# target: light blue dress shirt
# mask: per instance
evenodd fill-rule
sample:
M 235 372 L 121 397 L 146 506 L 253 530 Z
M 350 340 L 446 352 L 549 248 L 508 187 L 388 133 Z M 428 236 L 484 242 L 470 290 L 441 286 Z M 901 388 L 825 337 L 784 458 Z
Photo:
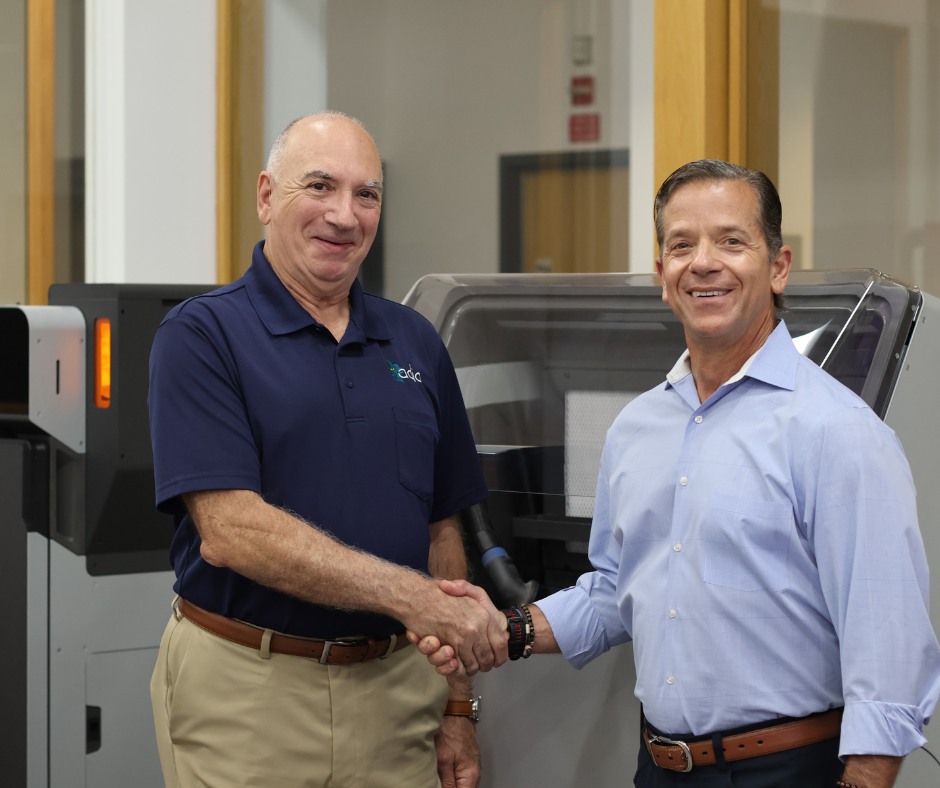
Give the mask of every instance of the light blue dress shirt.
M 922 732 L 940 694 L 940 649 L 928 617 L 928 569 L 917 521 L 914 488 L 908 464 L 896 435 L 857 396 L 798 353 L 782 320 L 748 367 L 701 404 L 689 369 L 634 400 L 620 413 L 607 434 L 598 482 L 589 556 L 597 571 L 581 576 L 577 585 L 539 601 L 565 657 L 579 668 L 612 647 L 633 639 L 637 674 L 636 693 L 651 724 L 665 732 L 703 734 L 787 716 L 799 717 L 845 704 L 840 754 L 904 755 L 926 742 Z

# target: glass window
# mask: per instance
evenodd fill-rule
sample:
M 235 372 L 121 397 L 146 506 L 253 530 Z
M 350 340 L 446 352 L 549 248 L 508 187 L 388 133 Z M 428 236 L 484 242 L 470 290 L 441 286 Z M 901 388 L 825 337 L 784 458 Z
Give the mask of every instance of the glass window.
M 479 0 L 443 3 L 426 0 L 265 0 L 264 109 L 266 146 L 290 119 L 329 107 L 359 117 L 376 138 L 385 167 L 386 196 L 379 238 L 360 275 L 366 289 L 400 301 L 417 279 L 428 273 L 517 271 L 566 272 L 629 270 L 631 0 Z M 647 65 L 651 82 L 652 48 Z
M 837 2 L 813 3 L 802 0 L 782 0 L 780 23 L 780 188 L 784 209 L 785 240 L 793 246 L 798 268 L 874 268 L 940 294 L 940 0 L 896 0 L 892 2 Z
M 84 0 L 55 0 L 55 156 L 54 261 L 56 283 L 85 282 L 85 276 L 85 6 Z
M 604 436 L 617 414 L 635 397 L 661 384 L 686 345 L 683 327 L 661 299 L 661 290 L 652 274 L 544 276 L 433 276 L 422 279 L 405 300 L 438 327 L 453 361 L 490 490 L 522 494 L 568 517 L 591 517 Z M 786 323 L 797 350 L 857 393 L 883 418 L 916 310 L 923 298 L 920 292 L 869 271 L 803 271 L 793 274 L 787 297 Z

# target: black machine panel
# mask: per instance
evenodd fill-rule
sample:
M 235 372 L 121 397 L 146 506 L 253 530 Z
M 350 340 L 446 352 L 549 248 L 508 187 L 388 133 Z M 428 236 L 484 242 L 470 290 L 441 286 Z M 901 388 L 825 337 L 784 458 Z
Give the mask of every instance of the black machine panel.
M 3 339 L 0 346 L 0 415 L 26 415 L 28 405 L 29 357 L 28 347 L 29 327 L 25 316 L 20 310 L 0 310 L 0 335 Z
M 166 312 L 187 298 L 210 291 L 216 286 L 91 284 L 68 284 L 51 286 L 49 304 L 75 306 L 83 313 L 86 325 L 86 454 L 74 453 L 50 437 L 45 444 L 49 456 L 48 477 L 52 537 L 76 553 L 85 555 L 88 572 L 93 575 L 168 570 L 168 548 L 173 535 L 173 519 L 156 511 L 154 501 L 154 480 L 147 408 L 149 353 L 156 331 Z M 111 387 L 109 407 L 95 405 L 95 319 L 109 318 L 111 329 Z M 6 435 L 32 431 L 21 425 L 3 424 Z M 42 514 L 34 516 L 41 529 Z

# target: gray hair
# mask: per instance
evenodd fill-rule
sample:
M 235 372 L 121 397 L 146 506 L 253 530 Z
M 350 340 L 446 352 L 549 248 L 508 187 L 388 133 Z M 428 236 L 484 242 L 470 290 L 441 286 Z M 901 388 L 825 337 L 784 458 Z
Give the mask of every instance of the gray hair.
M 781 228 L 782 220 L 782 207 L 778 192 L 773 183 L 766 174 L 720 160 L 706 159 L 688 163 L 673 172 L 661 185 L 654 202 L 654 218 L 658 243 L 661 250 L 664 238 L 663 211 L 674 193 L 681 187 L 690 183 L 714 181 L 740 181 L 748 184 L 754 191 L 758 199 L 758 223 L 768 247 L 769 263 L 774 261 L 783 245 Z M 775 309 L 782 312 L 785 308 L 783 294 L 775 294 L 773 298 Z
M 295 125 L 302 121 L 313 117 L 344 118 L 353 122 L 365 131 L 374 140 L 371 135 L 360 120 L 340 111 L 328 110 L 323 112 L 297 117 L 285 126 L 275 140 L 270 149 L 265 168 L 271 175 L 273 181 L 277 182 L 280 176 L 283 162 L 283 157 L 291 131 Z

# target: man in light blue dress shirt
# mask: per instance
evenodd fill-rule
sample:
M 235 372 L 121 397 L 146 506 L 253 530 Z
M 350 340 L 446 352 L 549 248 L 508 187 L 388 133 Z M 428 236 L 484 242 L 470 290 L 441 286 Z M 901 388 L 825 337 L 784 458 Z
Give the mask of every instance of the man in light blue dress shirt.
M 536 653 L 560 652 L 579 669 L 607 650 L 632 639 L 646 726 L 636 778 L 637 786 L 852 786 L 890 788 L 905 755 L 926 742 L 922 732 L 940 693 L 940 650 L 928 617 L 928 569 L 918 526 L 912 477 L 899 440 L 862 400 L 796 351 L 784 322 L 774 317 L 791 265 L 791 249 L 781 244 L 779 196 L 767 177 L 723 162 L 705 160 L 680 167 L 662 186 L 655 202 L 663 297 L 684 325 L 688 348 L 661 385 L 637 398 L 622 411 L 607 434 L 599 476 L 589 556 L 597 571 L 582 576 L 577 585 L 530 605 Z M 451 651 L 419 644 L 442 673 L 458 667 Z M 477 588 L 445 583 L 450 593 L 479 595 Z

